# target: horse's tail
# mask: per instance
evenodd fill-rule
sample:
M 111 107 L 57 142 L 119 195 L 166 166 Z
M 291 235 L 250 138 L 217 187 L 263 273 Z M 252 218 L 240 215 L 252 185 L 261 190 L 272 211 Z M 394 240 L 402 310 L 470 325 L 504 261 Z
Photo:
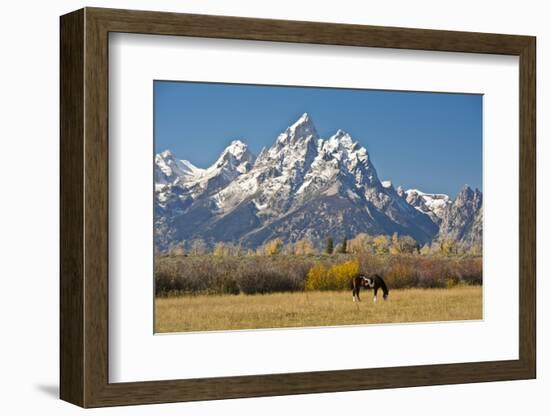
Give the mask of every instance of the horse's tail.
M 383 292 L 383 296 L 385 300 L 388 296 L 389 292 L 389 290 L 386 284 L 383 279 L 380 275 L 375 275 L 376 278 L 379 284 L 379 285 Z

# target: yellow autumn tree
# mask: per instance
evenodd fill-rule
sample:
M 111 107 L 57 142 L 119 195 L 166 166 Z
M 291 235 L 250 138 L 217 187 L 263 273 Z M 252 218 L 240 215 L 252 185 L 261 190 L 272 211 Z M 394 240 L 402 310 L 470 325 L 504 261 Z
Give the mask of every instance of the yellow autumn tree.
M 348 248 L 350 253 L 358 254 L 363 253 L 367 253 L 372 252 L 372 248 L 371 244 L 372 240 L 368 234 L 364 233 L 359 233 L 352 239 L 348 243 Z
M 309 291 L 316 290 L 326 290 L 327 283 L 327 274 L 328 270 L 325 266 L 321 264 L 313 265 L 308 272 L 305 285 L 305 290 Z
M 390 254 L 395 255 L 400 254 L 402 251 L 399 237 L 397 233 L 393 233 L 391 240 L 391 244 L 389 248 Z
M 172 256 L 182 256 L 186 254 L 184 243 L 180 243 L 176 245 L 169 251 L 169 253 Z
M 281 239 L 275 239 L 267 242 L 264 246 L 264 254 L 270 256 L 274 255 L 279 254 L 283 247 L 283 243 Z
M 224 243 L 222 242 L 218 242 L 214 247 L 212 254 L 217 257 L 225 257 L 230 255 L 230 247 Z
M 450 239 L 441 242 L 440 247 L 441 252 L 445 255 L 447 256 L 458 253 L 457 252 L 457 243 L 454 241 Z
M 310 269 L 307 276 L 305 288 L 307 290 L 343 290 L 348 288 L 351 280 L 355 276 L 359 273 L 359 262 L 356 260 L 355 260 L 333 265 L 329 269 L 321 264 L 314 265 Z
M 421 248 L 420 253 L 421 255 L 426 256 L 430 254 L 431 254 L 431 248 L 429 244 L 427 243 Z
M 359 263 L 357 260 L 353 260 L 342 263 L 333 265 L 330 269 L 328 273 L 328 277 L 330 289 L 335 290 L 340 290 L 347 289 L 349 286 L 352 278 L 359 274 Z
M 376 237 L 375 237 L 373 241 L 374 248 L 377 254 L 384 254 L 388 252 L 390 246 L 390 242 L 389 238 L 385 235 L 380 235 Z

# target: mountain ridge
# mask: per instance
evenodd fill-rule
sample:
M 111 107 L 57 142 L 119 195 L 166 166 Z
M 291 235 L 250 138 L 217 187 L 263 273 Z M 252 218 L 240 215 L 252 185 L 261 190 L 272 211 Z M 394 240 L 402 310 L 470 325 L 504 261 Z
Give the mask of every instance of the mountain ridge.
M 169 150 L 155 155 L 155 245 L 162 251 L 182 241 L 202 240 L 211 245 L 223 240 L 254 248 L 275 237 L 290 244 L 306 237 L 318 245 L 329 236 L 337 239 L 350 238 L 359 233 L 410 235 L 422 245 L 443 237 L 439 230 L 444 229 L 444 237 L 479 241 L 466 236 L 464 231 L 452 231 L 455 223 L 463 225 L 472 223 L 465 215 L 477 215 L 481 204 L 462 204 L 469 211 L 463 215 L 458 207 L 452 213 L 446 214 L 453 203 L 448 196 L 441 194 L 430 194 L 415 190 L 394 189 L 392 185 L 380 181 L 367 149 L 341 128 L 326 140 L 320 137 L 309 114 L 305 113 L 281 133 L 272 144 L 255 157 L 242 140 L 233 140 L 210 167 L 202 169 L 185 160 L 177 160 Z M 462 215 L 463 221 L 452 221 L 453 215 Z

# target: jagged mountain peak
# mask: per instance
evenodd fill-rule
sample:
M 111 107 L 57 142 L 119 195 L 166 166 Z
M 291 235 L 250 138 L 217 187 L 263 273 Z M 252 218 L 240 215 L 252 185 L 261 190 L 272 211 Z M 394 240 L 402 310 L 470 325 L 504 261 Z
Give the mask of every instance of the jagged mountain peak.
M 474 192 L 474 190 L 467 184 L 465 184 L 462 189 L 461 189 L 457 195 L 458 198 L 459 194 L 461 196 L 468 197 L 473 196 Z
M 339 128 L 331 138 L 332 140 L 350 143 L 353 143 L 353 141 L 350 134 L 345 131 Z
M 316 139 L 319 137 L 316 129 L 312 119 L 308 113 L 306 112 L 295 122 L 291 125 L 282 133 L 279 136 L 276 143 L 281 146 L 290 145 L 303 141 L 310 139 Z
M 430 242 L 440 230 L 441 218 L 432 212 L 438 203 L 447 212 L 448 199 L 446 195 L 428 194 L 415 190 L 395 189 L 390 181 L 380 182 L 368 151 L 346 131 L 339 129 L 329 138 L 320 138 L 309 113 L 305 113 L 278 136 L 272 146 L 262 149 L 257 159 L 253 156 L 244 140 L 234 140 L 222 151 L 214 164 L 207 169 L 199 169 L 184 161 L 178 161 L 170 151 L 157 155 L 159 161 L 156 168 L 160 171 L 156 197 L 156 242 L 161 247 L 166 248 L 179 241 L 205 240 L 209 245 L 221 241 L 231 241 L 254 247 L 270 239 L 279 238 L 286 242 L 294 242 L 306 236 L 318 243 L 328 235 L 351 238 L 358 233 L 411 235 L 420 243 Z M 192 171 L 192 176 L 183 176 L 172 182 L 162 182 L 166 175 L 162 174 L 164 164 L 174 171 L 173 166 Z M 465 207 L 477 207 L 476 192 L 467 187 L 462 192 Z M 452 227 L 450 211 L 445 222 L 449 231 Z M 459 210 L 466 216 L 478 210 Z M 413 190 L 416 200 L 409 202 Z
M 334 149 L 345 148 L 350 151 L 356 144 L 350 134 L 344 131 L 345 130 L 338 129 L 335 134 L 330 137 L 327 141 L 327 147 Z
M 296 130 L 299 126 L 312 126 L 314 127 L 313 121 L 309 113 L 305 112 L 288 128 Z
M 482 192 L 478 189 L 473 190 L 470 186 L 465 185 L 463 189 L 458 193 L 454 201 L 448 206 L 443 215 L 438 236 L 439 241 L 449 239 L 464 242 L 471 245 L 481 245 L 482 240 L 483 218 L 483 208 L 482 210 L 483 199 Z
M 350 134 L 343 130 L 339 129 L 336 133 L 326 140 L 323 141 L 321 145 L 325 152 L 333 155 L 338 159 L 348 159 L 354 161 L 355 163 L 362 162 L 367 163 L 369 158 L 367 149 L 354 140 Z
M 459 193 L 464 195 L 471 196 L 478 194 L 481 194 L 481 191 L 476 187 L 477 188 L 472 188 L 469 184 L 465 184 Z
M 239 176 L 251 170 L 255 161 L 254 155 L 248 150 L 248 146 L 242 140 L 233 140 L 221 153 L 217 160 L 210 167 L 203 169 L 197 167 L 185 160 L 178 160 L 170 150 L 163 151 L 155 156 L 155 179 L 158 207 L 162 211 L 171 207 L 176 212 L 182 211 L 190 206 L 196 201 L 202 198 L 206 198 L 224 188 Z
M 248 148 L 247 144 L 240 140 L 233 140 L 222 152 L 216 162 L 208 169 L 211 170 L 226 167 L 231 170 L 235 169 L 242 173 L 249 170 L 252 166 L 255 158 Z
M 155 155 L 155 182 L 161 184 L 167 184 L 181 179 L 189 180 L 202 173 L 203 170 L 195 166 L 190 162 L 186 160 L 178 160 L 171 150 L 167 149 L 162 152 Z
M 238 157 L 248 150 L 248 145 L 239 139 L 235 139 L 228 145 L 222 153 L 229 153 L 237 157 Z
M 174 159 L 174 155 L 172 151 L 169 149 L 167 149 L 157 155 L 158 156 L 164 159 Z
M 481 206 L 482 202 L 482 192 L 478 189 L 476 187 L 474 191 L 469 185 L 465 185 L 461 191 L 457 195 L 455 199 L 454 204 L 458 206 L 471 205 L 476 209 Z

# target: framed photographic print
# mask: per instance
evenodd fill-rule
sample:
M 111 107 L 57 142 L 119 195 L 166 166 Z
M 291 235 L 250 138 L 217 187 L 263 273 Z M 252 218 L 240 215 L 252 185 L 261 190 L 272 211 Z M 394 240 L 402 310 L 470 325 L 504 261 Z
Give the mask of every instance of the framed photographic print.
M 61 399 L 86 407 L 311 393 L 535 378 L 536 372 L 535 293 L 535 37 L 90 8 L 61 16 Z

